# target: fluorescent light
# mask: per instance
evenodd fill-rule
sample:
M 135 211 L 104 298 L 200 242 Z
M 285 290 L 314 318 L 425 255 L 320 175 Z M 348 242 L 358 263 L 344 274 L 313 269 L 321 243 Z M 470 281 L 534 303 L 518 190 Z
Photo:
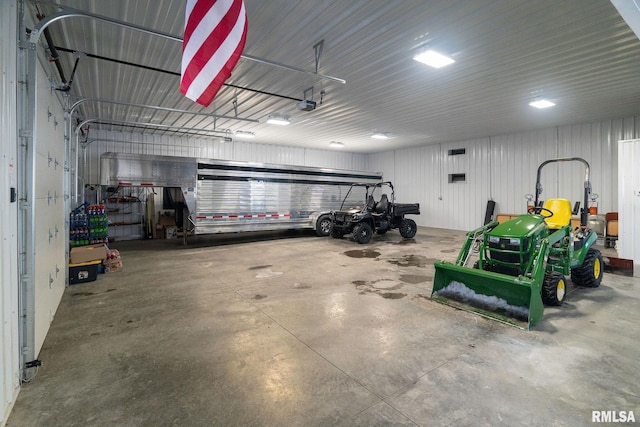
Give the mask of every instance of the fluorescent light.
M 344 143 L 337 141 L 331 141 L 329 145 L 330 147 L 337 148 L 342 148 L 344 147 Z
M 455 62 L 452 58 L 435 51 L 431 49 L 424 51 L 422 51 L 413 56 L 413 59 L 417 61 L 425 64 L 435 68 L 440 68 L 451 64 Z
M 290 123 L 289 117 L 277 114 L 273 114 L 269 116 L 266 122 L 266 123 L 270 124 L 281 125 L 289 125 Z
M 537 99 L 529 103 L 530 106 L 540 109 L 548 108 L 556 105 L 556 104 L 548 100 L 544 99 Z
M 240 130 L 235 132 L 235 136 L 239 138 L 246 139 L 250 139 L 255 138 L 255 133 L 247 131 L 242 131 Z
M 390 138 L 390 136 L 385 132 L 374 132 L 371 136 L 372 138 L 381 140 L 385 140 Z

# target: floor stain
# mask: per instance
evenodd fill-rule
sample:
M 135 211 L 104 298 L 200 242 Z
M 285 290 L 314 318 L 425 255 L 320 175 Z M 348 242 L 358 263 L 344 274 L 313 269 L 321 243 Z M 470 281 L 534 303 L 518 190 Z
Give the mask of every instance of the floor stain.
M 392 290 L 396 290 L 403 287 L 403 284 L 399 284 L 391 279 L 380 279 L 372 282 L 364 281 L 352 281 L 361 296 L 370 293 L 379 295 L 384 298 L 389 299 L 399 299 L 405 297 L 407 294 L 395 292 L 387 292 Z
M 426 267 L 428 263 L 433 263 L 435 260 L 424 257 L 426 256 L 416 255 L 404 255 L 400 258 L 392 259 L 388 260 L 389 263 L 397 265 L 401 267 L 410 267 L 408 266 L 422 267 L 422 268 Z
M 360 250 L 353 250 L 345 251 L 344 254 L 350 257 L 355 258 L 375 258 L 380 257 L 381 253 L 375 250 L 371 249 L 362 249 Z
M 444 249 L 440 251 L 442 252 L 440 253 L 453 253 L 458 251 L 455 249 Z
M 267 295 L 257 294 L 253 297 L 253 299 L 258 300 L 263 299 L 267 297 Z
M 395 242 L 394 242 L 391 244 L 398 245 L 403 245 L 414 244 L 416 243 L 415 239 L 411 238 L 412 239 L 405 239 Z
M 95 293 L 93 292 L 88 292 L 82 291 L 84 292 L 77 292 L 70 295 L 73 296 L 88 296 L 95 295 Z
M 295 283 L 294 286 L 294 288 L 299 289 L 309 289 L 313 286 L 301 284 L 299 283 Z
M 387 292 L 379 294 L 384 298 L 387 299 L 400 299 L 406 296 L 408 294 L 400 293 L 394 293 Z
M 399 276 L 402 282 L 414 284 L 422 283 L 430 281 L 434 278 L 431 276 L 412 275 L 408 274 L 403 274 Z
M 268 268 L 273 266 L 271 265 L 259 265 L 257 266 L 249 267 L 248 270 L 256 270 Z

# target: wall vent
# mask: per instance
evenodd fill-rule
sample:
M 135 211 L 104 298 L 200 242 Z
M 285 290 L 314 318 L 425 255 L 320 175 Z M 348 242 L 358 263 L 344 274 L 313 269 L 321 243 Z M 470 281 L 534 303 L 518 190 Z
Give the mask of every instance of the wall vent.
M 462 183 L 466 182 L 466 174 L 464 173 L 454 173 L 448 175 L 448 182 L 451 183 Z

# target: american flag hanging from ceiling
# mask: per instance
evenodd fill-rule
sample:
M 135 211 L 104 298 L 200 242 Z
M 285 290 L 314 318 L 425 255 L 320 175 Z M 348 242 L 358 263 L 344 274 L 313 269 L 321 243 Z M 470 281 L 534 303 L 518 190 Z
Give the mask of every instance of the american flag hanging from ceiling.
M 185 21 L 180 92 L 197 103 L 206 106 L 210 104 L 224 83 L 230 76 L 244 49 L 247 30 L 247 21 L 245 8 L 243 0 L 187 0 Z

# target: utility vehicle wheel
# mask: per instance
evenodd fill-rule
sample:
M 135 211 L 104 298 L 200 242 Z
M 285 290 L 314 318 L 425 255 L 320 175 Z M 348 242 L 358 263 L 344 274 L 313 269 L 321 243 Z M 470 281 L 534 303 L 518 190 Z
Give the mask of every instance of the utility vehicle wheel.
M 357 243 L 361 244 L 365 244 L 369 242 L 372 237 L 373 231 L 371 227 L 368 223 L 362 222 L 357 225 L 354 230 L 354 239 Z
M 320 237 L 324 237 L 329 235 L 331 231 L 332 221 L 330 215 L 321 215 L 316 223 L 316 234 Z
M 550 272 L 545 274 L 544 282 L 543 282 L 541 295 L 543 303 L 547 305 L 557 306 L 562 305 L 565 299 L 566 289 L 565 277 L 561 273 L 555 272 Z
M 344 232 L 335 228 L 331 227 L 330 234 L 331 237 L 334 238 L 338 239 L 343 237 L 344 236 Z
M 413 238 L 416 234 L 417 230 L 417 226 L 414 220 L 405 218 L 403 218 L 400 224 L 399 230 L 402 237 L 407 238 Z
M 589 249 L 582 265 L 573 268 L 571 272 L 571 279 L 577 286 L 590 287 L 594 288 L 599 286 L 601 282 L 603 274 L 603 268 L 604 266 L 602 256 L 599 250 L 593 249 Z

